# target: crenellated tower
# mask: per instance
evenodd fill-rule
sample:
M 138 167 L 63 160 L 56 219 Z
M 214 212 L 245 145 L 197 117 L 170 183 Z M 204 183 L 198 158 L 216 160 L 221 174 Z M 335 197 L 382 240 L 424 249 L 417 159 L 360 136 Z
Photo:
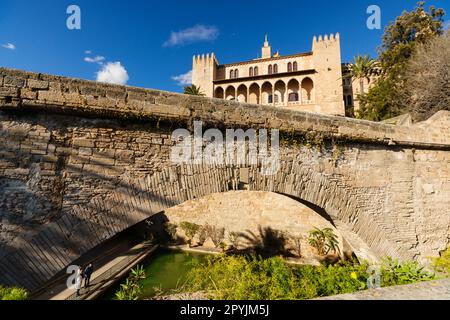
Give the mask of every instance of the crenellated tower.
M 192 80 L 192 84 L 193 84 L 200 88 L 203 93 L 208 97 L 214 97 L 214 86 L 213 82 L 216 78 L 218 65 L 219 65 L 214 53 L 210 54 L 202 55 L 197 55 L 193 57 Z
M 343 100 L 342 68 L 341 61 L 340 34 L 336 33 L 335 35 L 333 34 L 315 37 L 314 36 L 312 45 L 313 59 L 313 67 L 316 71 L 316 86 L 315 91 L 317 100 L 321 101 L 321 107 L 326 114 L 345 115 L 345 106 Z

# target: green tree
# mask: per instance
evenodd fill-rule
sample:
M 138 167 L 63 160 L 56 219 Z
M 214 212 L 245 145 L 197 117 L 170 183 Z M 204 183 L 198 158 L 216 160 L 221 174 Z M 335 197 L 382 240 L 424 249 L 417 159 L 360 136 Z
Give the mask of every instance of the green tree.
M 390 117 L 401 115 L 405 111 L 402 107 L 402 92 L 405 86 L 404 73 L 407 64 L 418 46 L 426 43 L 443 33 L 443 18 L 445 14 L 444 9 L 437 9 L 432 6 L 426 11 L 424 1 L 418 3 L 415 9 L 410 12 L 405 11 L 392 23 L 386 28 L 382 40 L 382 44 L 379 48 L 379 54 L 380 70 L 381 77 L 369 91 L 366 95 L 361 96 L 360 101 L 360 109 L 357 115 L 360 118 L 371 120 L 384 120 Z
M 406 11 L 387 27 L 382 38 L 382 44 L 379 50 L 380 55 L 379 59 L 384 72 L 398 74 L 411 57 L 417 45 L 426 43 L 434 37 L 443 33 L 443 18 L 446 12 L 442 9 L 437 9 L 432 5 L 427 12 L 425 8 L 425 1 L 419 1 L 414 11 L 408 12 Z
M 359 55 L 354 58 L 354 62 L 349 64 L 348 67 L 349 73 L 346 77 L 359 80 L 360 89 L 360 93 L 364 95 L 364 81 L 365 79 L 370 83 L 372 76 L 376 73 L 377 69 L 377 61 L 369 56 L 367 54 L 363 56 Z
M 335 253 L 339 252 L 339 243 L 337 237 L 334 232 L 331 228 L 323 228 L 325 229 L 314 228 L 314 230 L 310 231 L 308 240 L 309 244 L 313 247 L 318 251 L 319 255 L 327 255 L 331 251 Z
M 201 88 L 196 86 L 197 85 L 192 85 L 184 88 L 184 94 L 198 96 L 205 96 L 205 95 L 201 90 Z

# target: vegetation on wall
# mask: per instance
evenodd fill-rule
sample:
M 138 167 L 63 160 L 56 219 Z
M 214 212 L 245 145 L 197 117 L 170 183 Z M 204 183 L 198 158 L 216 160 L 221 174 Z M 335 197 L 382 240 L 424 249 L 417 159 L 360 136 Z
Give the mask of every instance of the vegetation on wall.
M 28 298 L 28 293 L 25 289 L 21 288 L 13 287 L 6 287 L 0 286 L 0 300 L 8 300 L 12 301 L 17 300 L 27 300 Z

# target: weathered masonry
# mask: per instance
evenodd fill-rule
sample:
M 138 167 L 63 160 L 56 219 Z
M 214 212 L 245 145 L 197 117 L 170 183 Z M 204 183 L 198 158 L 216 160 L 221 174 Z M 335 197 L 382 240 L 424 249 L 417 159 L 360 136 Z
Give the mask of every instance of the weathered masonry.
M 376 255 L 424 261 L 446 247 L 450 240 L 450 112 L 441 112 L 425 122 L 407 126 L 397 126 L 207 98 L 186 96 L 165 92 L 99 83 L 5 69 L 0 69 L 0 283 L 36 289 L 55 274 L 90 249 L 123 230 L 153 215 L 188 200 L 231 190 L 244 182 L 249 190 L 275 192 L 308 202 L 322 208 L 355 249 L 368 248 Z M 282 132 L 281 169 L 275 176 L 263 177 L 257 167 L 239 168 L 234 166 L 172 165 L 169 158 L 172 131 L 180 127 L 191 128 L 194 119 L 204 121 L 208 127 L 229 128 L 278 128 Z M 245 170 L 245 182 L 240 175 Z

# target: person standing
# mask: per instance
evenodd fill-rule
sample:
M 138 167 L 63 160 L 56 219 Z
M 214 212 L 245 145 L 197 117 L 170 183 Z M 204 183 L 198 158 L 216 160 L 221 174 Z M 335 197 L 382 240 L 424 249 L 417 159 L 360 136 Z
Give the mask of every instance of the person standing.
M 90 280 L 94 270 L 93 268 L 93 264 L 91 262 L 86 268 L 84 272 L 85 285 L 85 289 L 86 288 L 90 286 Z

